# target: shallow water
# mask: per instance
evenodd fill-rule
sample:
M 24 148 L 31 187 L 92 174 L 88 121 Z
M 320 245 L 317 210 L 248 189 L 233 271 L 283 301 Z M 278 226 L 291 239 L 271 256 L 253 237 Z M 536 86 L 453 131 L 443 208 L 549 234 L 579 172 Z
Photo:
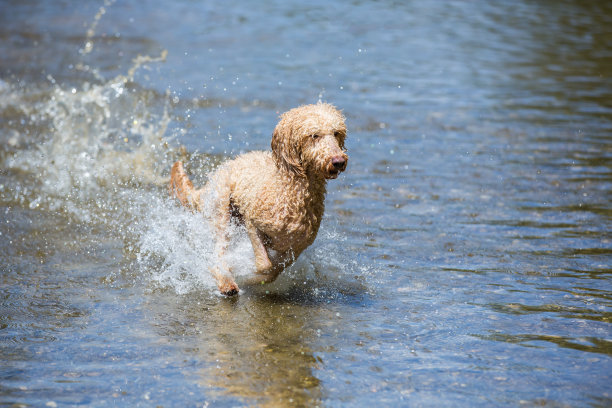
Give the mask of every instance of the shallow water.
M 604 2 L 287 2 L 167 2 L 79 2 L 3 1 L 0 9 L 0 404 L 8 406 L 552 406 L 612 406 L 612 248 L 610 192 L 612 188 L 612 8 Z M 167 198 L 164 183 L 173 160 L 185 158 L 198 184 L 222 160 L 245 151 L 267 148 L 279 113 L 321 99 L 342 108 L 347 118 L 350 161 L 346 174 L 329 183 L 325 218 L 317 240 L 278 281 L 229 299 L 218 296 L 206 268 L 212 263 L 210 235 L 198 216 L 182 210 Z M 231 260 L 243 276 L 252 271 L 252 256 L 243 231 L 236 230 Z

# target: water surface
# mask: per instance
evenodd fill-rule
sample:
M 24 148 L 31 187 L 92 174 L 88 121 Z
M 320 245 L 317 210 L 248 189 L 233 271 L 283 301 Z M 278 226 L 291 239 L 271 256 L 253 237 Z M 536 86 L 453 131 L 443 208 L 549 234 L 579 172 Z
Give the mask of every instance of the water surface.
M 0 3 L 0 286 L 0 404 L 8 406 L 469 406 L 612 406 L 612 222 L 612 8 L 604 2 L 272 2 L 153 2 L 115 1 L 79 3 L 7 0 Z M 329 184 L 325 218 L 317 240 L 275 284 L 247 289 L 232 299 L 219 296 L 206 270 L 212 261 L 210 234 L 198 216 L 182 210 L 166 197 L 165 181 L 172 161 L 183 158 L 199 184 L 220 161 L 252 149 L 267 149 L 279 114 L 298 105 L 322 100 L 337 105 L 347 117 L 350 162 L 346 173 Z M 231 259 L 242 275 L 252 272 L 252 255 L 243 231 L 237 230 Z

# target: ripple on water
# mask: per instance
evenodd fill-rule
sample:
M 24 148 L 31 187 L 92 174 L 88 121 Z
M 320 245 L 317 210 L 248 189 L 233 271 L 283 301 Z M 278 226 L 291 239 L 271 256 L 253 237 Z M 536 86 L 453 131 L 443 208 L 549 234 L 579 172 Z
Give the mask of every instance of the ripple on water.
M 526 2 L 452 3 L 444 2 L 349 3 L 262 2 L 255 7 L 219 2 L 167 2 L 162 14 L 154 4 L 108 1 L 101 5 L 81 3 L 9 2 L 0 17 L 3 34 L 0 67 L 0 338 L 2 405 L 334 406 L 420 406 L 610 405 L 610 179 L 609 36 L 612 12 L 608 2 Z M 230 300 L 219 295 L 207 270 L 214 264 L 209 230 L 198 215 L 184 211 L 168 199 L 165 184 L 171 163 L 179 157 L 190 163 L 196 184 L 202 184 L 212 169 L 235 152 L 266 148 L 278 114 L 293 106 L 323 99 L 342 107 L 348 119 L 350 164 L 346 174 L 329 185 L 325 217 L 317 242 L 273 285 L 248 288 Z M 253 270 L 252 256 L 244 230 L 236 229 L 230 260 L 243 275 Z

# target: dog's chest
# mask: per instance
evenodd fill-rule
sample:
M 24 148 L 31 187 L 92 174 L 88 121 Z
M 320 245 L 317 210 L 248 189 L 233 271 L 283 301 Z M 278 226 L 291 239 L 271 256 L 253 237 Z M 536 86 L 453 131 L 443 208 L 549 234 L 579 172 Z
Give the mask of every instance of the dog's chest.
M 296 178 L 284 173 L 280 173 L 273 163 L 267 167 L 263 166 L 261 173 L 236 173 L 241 175 L 233 187 L 231 201 L 245 220 L 249 220 L 265 237 L 265 245 L 270 249 L 283 252 L 289 250 L 295 253 L 299 253 L 313 242 L 317 234 L 324 211 L 325 185 L 324 180 L 314 183 L 304 178 Z M 271 166 L 275 171 L 266 171 Z
M 316 237 L 320 225 L 324 210 L 323 199 L 314 200 L 310 197 L 297 197 L 298 199 L 294 196 L 289 199 L 281 196 L 270 208 L 270 212 L 266 214 L 256 222 L 261 230 L 268 238 L 271 248 L 280 251 L 285 251 L 289 249 L 300 252 L 312 243 Z

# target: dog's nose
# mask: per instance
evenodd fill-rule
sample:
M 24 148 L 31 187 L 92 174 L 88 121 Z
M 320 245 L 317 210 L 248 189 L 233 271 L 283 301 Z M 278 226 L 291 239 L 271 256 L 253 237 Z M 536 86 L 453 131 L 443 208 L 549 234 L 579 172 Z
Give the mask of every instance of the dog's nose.
M 334 168 L 338 170 L 342 170 L 344 169 L 346 164 L 346 160 L 343 157 L 339 156 L 335 156 L 337 157 L 333 157 L 331 161 Z

